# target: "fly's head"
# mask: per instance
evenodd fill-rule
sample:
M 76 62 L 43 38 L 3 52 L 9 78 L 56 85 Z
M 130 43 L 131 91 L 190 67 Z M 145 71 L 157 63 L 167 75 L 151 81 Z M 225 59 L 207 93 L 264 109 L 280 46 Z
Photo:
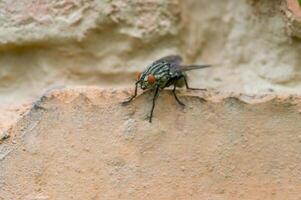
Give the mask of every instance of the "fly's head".
M 145 72 L 137 74 L 136 83 L 138 83 L 143 90 L 150 89 L 154 88 L 157 84 L 157 81 L 156 76 L 150 73 L 146 73 Z

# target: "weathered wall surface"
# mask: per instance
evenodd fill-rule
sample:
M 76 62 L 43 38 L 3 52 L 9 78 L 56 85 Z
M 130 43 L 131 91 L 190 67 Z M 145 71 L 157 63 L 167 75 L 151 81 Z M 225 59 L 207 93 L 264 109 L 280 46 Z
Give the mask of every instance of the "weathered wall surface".
M 300 111 L 301 101 L 300 97 L 267 95 L 263 96 L 228 95 L 211 92 L 179 92 L 179 97 L 188 105 L 184 109 L 178 105 L 170 91 L 162 92 L 158 100 L 152 125 L 146 119 L 151 106 L 151 93 L 146 93 L 140 96 L 128 106 L 123 106 L 119 103 L 129 96 L 128 91 L 117 90 L 113 91 L 94 88 L 56 90 L 44 96 L 20 122 L 10 130 L 11 136 L 1 145 L 0 186 L 0 199 L 50 200 L 81 199 L 116 199 L 135 200 L 148 199 L 183 200 L 192 199 L 199 200 L 250 199 L 296 200 L 300 199 L 301 183 L 301 136 Z
M 16 118 L 15 109 L 22 104 L 33 100 L 39 96 L 46 90 L 67 85 L 98 85 L 104 87 L 124 87 L 132 85 L 135 73 L 142 70 L 152 61 L 164 55 L 175 53 L 180 54 L 184 57 L 186 63 L 208 63 L 216 65 L 213 69 L 199 71 L 190 75 L 192 84 L 196 86 L 213 88 L 223 91 L 232 91 L 248 93 L 263 93 L 272 92 L 299 93 L 301 87 L 300 80 L 300 40 L 296 38 L 299 30 L 299 13 L 300 9 L 293 1 L 267 0 L 232 0 L 222 1 L 190 0 L 186 1 L 170 0 L 125 1 L 121 0 L 102 1 L 90 0 L 59 0 L 55 1 L 43 0 L 23 0 L 17 1 L 7 0 L 0 3 L 0 108 L 8 117 L 1 115 L 0 129 L 7 128 L 9 123 Z
M 287 0 L 287 9 L 285 9 L 285 13 L 287 17 L 287 27 L 288 33 L 289 35 L 301 38 L 301 7 L 299 2 L 298 4 L 298 1 L 291 0 Z
M 300 77 L 301 53 L 301 10 L 294 0 L 215 0 L 211 1 L 203 0 L 54 0 L 0 0 L 0 199 L 24 199 L 28 200 L 47 199 L 212 199 L 300 199 L 301 156 L 300 139 L 301 128 L 299 123 L 301 81 Z M 188 106 L 185 110 L 179 107 L 168 92 L 164 92 L 158 102 L 153 125 L 145 120 L 150 107 L 148 93 L 140 97 L 128 107 L 121 107 L 119 102 L 127 95 L 117 88 L 132 86 L 135 73 L 144 69 L 151 61 L 162 56 L 176 53 L 182 55 L 186 63 L 205 63 L 214 64 L 213 68 L 189 74 L 193 87 L 212 88 L 216 91 L 246 94 L 233 98 L 225 98 L 233 95 L 221 95 L 214 92 L 204 93 L 181 93 Z M 31 103 L 48 89 L 78 85 L 94 85 L 115 88 L 107 91 L 96 89 L 59 90 L 50 94 L 33 108 Z M 284 93 L 297 95 L 283 97 Z
M 209 3 L 205 0 L 191 0 L 185 1 L 171 0 L 157 1 L 153 0 L 141 1 L 134 1 L 114 0 L 110 1 L 82 0 L 59 0 L 55 1 L 39 0 L 23 0 L 17 1 L 8 0 L 0 2 L 1 13 L 0 18 L 0 67 L 0 78 L 1 102 L 10 102 L 38 96 L 46 89 L 63 85 L 78 85 L 82 84 L 106 86 L 127 86 L 131 83 L 135 73 L 142 70 L 154 59 L 170 53 L 178 53 L 185 57 L 187 63 L 210 63 L 215 64 L 217 68 L 204 72 L 199 72 L 192 77 L 194 84 L 231 91 L 254 92 L 265 92 L 273 90 L 281 92 L 298 92 L 300 88 L 300 41 L 291 37 L 286 33 L 288 21 L 280 10 L 285 10 L 288 16 L 294 16 L 283 1 L 262 0 L 258 1 L 242 0 L 213 1 Z

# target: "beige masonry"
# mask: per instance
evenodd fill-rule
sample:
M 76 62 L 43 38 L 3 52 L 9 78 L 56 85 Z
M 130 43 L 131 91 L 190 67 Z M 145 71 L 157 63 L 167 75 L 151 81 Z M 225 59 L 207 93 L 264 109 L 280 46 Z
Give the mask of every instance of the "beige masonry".
M 294 200 L 300 198 L 301 182 L 301 127 L 300 118 L 301 98 L 294 96 L 252 96 L 216 93 L 212 91 L 206 92 L 189 92 L 179 91 L 179 96 L 187 105 L 185 109 L 179 106 L 170 91 L 165 91 L 159 95 L 152 125 L 146 118 L 150 111 L 151 93 L 146 93 L 140 96 L 128 106 L 123 106 L 119 103 L 129 96 L 129 91 L 119 90 L 102 90 L 98 88 L 79 88 L 53 91 L 42 98 L 10 131 L 11 137 L 1 144 L 1 180 L 0 195 L 1 199 L 41 199 L 45 200 L 56 199 L 124 199 L 128 200 L 155 199 L 175 200 L 202 199 L 210 200 L 219 199 L 252 199 Z
M 22 199 L 29 200 L 68 199 L 167 199 L 203 199 L 207 200 L 246 199 L 299 200 L 301 188 L 301 149 L 300 104 L 301 78 L 300 9 L 295 0 L 225 0 L 221 1 L 195 0 L 56 0 L 0 0 L 0 200 Z M 181 54 L 187 64 L 205 63 L 215 65 L 210 69 L 200 70 L 189 74 L 191 86 L 210 89 L 204 93 L 179 91 L 179 96 L 188 106 L 184 109 L 180 108 L 168 90 L 160 94 L 152 125 L 146 120 L 150 107 L 151 93 L 144 94 L 127 107 L 122 107 L 119 103 L 130 94 L 124 88 L 133 87 L 136 72 L 141 72 L 151 61 L 168 54 Z M 46 97 L 37 102 L 44 93 Z

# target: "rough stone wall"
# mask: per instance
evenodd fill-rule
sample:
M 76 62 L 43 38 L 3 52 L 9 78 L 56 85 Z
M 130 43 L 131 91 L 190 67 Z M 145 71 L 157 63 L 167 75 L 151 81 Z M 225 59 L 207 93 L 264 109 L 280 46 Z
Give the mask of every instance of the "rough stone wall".
M 297 200 L 301 198 L 301 164 L 301 132 L 300 115 L 301 97 L 272 95 L 257 96 L 220 94 L 215 92 L 178 92 L 179 97 L 186 104 L 186 108 L 179 106 L 170 91 L 160 93 L 152 124 L 146 119 L 150 111 L 152 94 L 148 92 L 140 96 L 128 106 L 123 106 L 119 103 L 130 95 L 129 91 L 121 90 L 101 90 L 97 88 L 77 88 L 52 91 L 36 102 L 28 114 L 10 130 L 11 137 L 0 144 L 0 199 L 7 200 L 13 199 L 36 200 L 83 200 L 115 200 L 119 199 L 130 200 L 153 199 L 176 200 L 227 200 L 252 200 L 256 199 L 275 200 Z
M 104 1 L 68 0 L 49 1 L 45 0 L 22 0 L 18 1 L 9 0 L 0 2 L 1 13 L 0 18 L 1 25 L 0 30 L 0 78 L 1 102 L 10 102 L 15 99 L 22 100 L 38 96 L 46 89 L 64 85 L 77 85 L 81 84 L 107 86 L 129 86 L 132 82 L 135 72 L 143 70 L 148 63 L 161 56 L 172 53 L 177 53 L 182 55 L 188 63 L 210 63 L 216 65 L 215 69 L 197 72 L 192 78 L 194 84 L 224 90 L 246 92 L 250 93 L 271 91 L 296 92 L 300 89 L 300 41 L 291 37 L 286 33 L 287 19 L 281 10 L 289 12 L 284 1 L 262 0 L 258 1 L 242 0 L 213 1 L 209 3 L 205 0 L 190 0 L 186 1 L 170 0 L 125 1 L 121 0 Z
M 98 170 L 97 166 L 91 167 L 101 172 L 102 181 L 93 179 L 94 172 L 89 173 L 90 166 L 79 159 L 77 164 L 84 164 L 82 169 L 68 162 L 64 163 L 62 168 L 54 166 L 61 165 L 63 160 L 72 161 L 77 151 L 73 147 L 85 149 L 79 152 L 83 155 L 97 147 L 99 141 L 88 143 L 91 147 L 86 150 L 83 144 L 78 144 L 74 133 L 60 132 L 72 129 L 75 124 L 85 126 L 81 120 L 88 120 L 91 130 L 85 133 L 79 126 L 82 141 L 91 134 L 101 133 L 100 140 L 105 141 L 105 132 L 99 124 L 92 126 L 90 122 L 101 123 L 97 117 L 99 113 L 93 113 L 94 108 L 105 116 L 111 117 L 109 110 L 114 108 L 117 113 L 127 112 L 116 105 L 110 105 L 107 96 L 93 96 L 105 99 L 101 108 L 92 106 L 89 99 L 81 96 L 77 99 L 81 102 L 64 102 L 53 104 L 48 108 L 32 107 L 32 103 L 48 90 L 55 88 L 59 90 L 67 86 L 91 85 L 115 89 L 132 86 L 136 72 L 141 71 L 153 60 L 168 54 L 179 54 L 183 56 L 186 63 L 207 63 L 215 65 L 210 69 L 202 70 L 189 74 L 191 85 L 225 93 L 245 93 L 244 99 L 255 98 L 253 94 L 273 95 L 294 94 L 300 95 L 301 83 L 300 69 L 301 61 L 301 10 L 295 0 L 185 0 L 5 0 L 0 2 L 0 181 L 0 199 L 49 199 L 66 195 L 76 195 L 76 186 L 57 191 L 56 184 L 71 184 L 79 180 L 78 186 L 94 192 L 90 196 L 83 193 L 77 197 L 99 199 L 95 194 L 110 187 L 108 198 L 116 199 L 116 188 L 123 187 L 126 192 L 120 195 L 125 200 L 131 193 L 141 200 L 144 189 L 135 183 L 130 191 L 125 185 L 135 180 L 144 181 L 149 178 L 138 175 L 140 170 L 155 174 L 157 169 L 169 170 L 170 165 L 155 167 L 165 155 L 151 155 L 149 160 L 142 160 L 141 151 L 159 148 L 157 142 L 172 155 L 177 155 L 172 146 L 175 142 L 188 153 L 190 145 L 197 150 L 201 148 L 194 140 L 202 143 L 203 139 L 214 146 L 202 151 L 201 155 L 217 156 L 219 160 L 202 162 L 199 157 L 194 161 L 189 160 L 192 171 L 187 171 L 180 158 L 175 156 L 173 166 L 180 167 L 185 177 L 171 178 L 179 172 L 175 170 L 162 181 L 159 186 L 147 185 L 151 199 L 161 184 L 182 180 L 178 185 L 170 185 L 170 191 L 160 191 L 156 197 L 161 198 L 198 199 L 202 193 L 204 199 L 298 199 L 300 170 L 296 164 L 300 162 L 300 127 L 298 123 L 298 106 L 294 98 L 287 97 L 285 101 L 278 104 L 273 101 L 267 101 L 263 104 L 243 104 L 239 101 L 212 104 L 211 99 L 204 109 L 198 108 L 174 115 L 167 110 L 157 111 L 159 116 L 166 120 L 171 116 L 176 118 L 173 122 L 177 124 L 184 119 L 183 127 L 190 131 L 190 139 L 181 139 L 179 135 L 173 140 L 173 134 L 165 130 L 175 128 L 169 123 L 164 127 L 149 126 L 142 130 L 146 134 L 156 130 L 152 136 L 144 135 L 126 135 L 133 133 L 133 127 L 140 123 L 141 129 L 145 125 L 135 117 L 111 119 L 116 123 L 121 123 L 123 127 L 109 138 L 112 144 L 122 137 L 129 137 L 137 147 L 127 146 L 129 154 L 138 153 L 126 160 L 120 160 L 119 150 L 124 150 L 123 141 L 116 143 L 116 158 L 104 160 L 104 168 L 112 172 Z M 53 118 L 62 116 L 67 121 L 65 125 L 56 124 L 57 133 L 51 132 L 47 135 Z M 200 139 L 196 127 L 200 127 L 200 122 L 209 123 Z M 68 152 L 64 158 L 63 151 L 57 155 L 52 146 L 57 143 L 58 150 L 65 146 Z M 205 174 L 193 178 L 194 183 L 187 183 L 199 167 Z M 61 93 L 58 98 L 67 100 L 78 93 Z M 237 123 L 231 119 L 235 115 L 244 118 L 244 123 Z M 57 111 L 58 107 L 67 112 L 71 110 L 76 118 Z M 221 120 L 222 126 L 213 130 L 211 123 Z M 239 132 L 250 119 L 254 125 L 244 129 L 245 133 Z M 72 168 L 70 179 L 59 176 L 60 172 L 67 173 Z M 194 102 L 194 97 L 188 97 L 188 101 L 197 107 L 205 106 Z M 141 113 L 146 104 L 141 102 L 136 105 L 143 108 L 138 114 L 140 118 L 145 116 Z M 247 169 L 253 159 L 258 161 L 254 169 Z M 226 139 L 228 143 L 215 144 L 214 139 Z M 103 155 L 99 152 L 89 154 L 88 159 Z M 129 165 L 127 161 L 139 162 L 147 168 L 136 165 Z M 56 138 L 61 135 L 66 138 L 67 144 Z M 108 143 L 101 151 L 106 152 L 111 148 Z M 210 114 L 200 119 L 196 116 L 201 113 Z M 210 180 L 201 187 L 197 181 Z M 162 100 L 167 106 L 173 100 L 166 100 Z M 86 114 L 81 118 L 77 112 L 82 112 Z M 113 91 L 108 97 L 116 98 Z M 213 131 L 217 135 L 210 135 L 207 131 Z M 171 193 L 174 188 L 179 189 L 177 193 Z M 40 148 L 42 143 L 50 148 Z M 236 140 L 237 147 L 233 144 L 231 139 Z M 245 148 L 255 153 L 250 155 Z M 32 184 L 25 187 L 27 180 Z M 256 140 L 244 140 L 249 137 Z M 210 115 L 213 110 L 217 115 Z M 30 159 L 37 159 L 36 164 Z M 229 163 L 231 159 L 238 162 Z M 42 121 L 34 117 L 42 117 Z M 106 180 L 110 183 L 102 185 Z M 246 163 L 239 163 L 241 159 Z M 261 109 L 267 112 L 262 114 Z M 28 169 L 31 173 L 26 175 Z

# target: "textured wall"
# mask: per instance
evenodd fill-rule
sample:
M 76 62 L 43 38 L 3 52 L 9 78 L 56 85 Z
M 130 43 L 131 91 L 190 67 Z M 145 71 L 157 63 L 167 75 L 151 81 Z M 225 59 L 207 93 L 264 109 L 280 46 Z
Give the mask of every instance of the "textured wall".
M 299 124 L 301 78 L 300 9 L 294 0 L 184 0 L 17 0 L 0 0 L 0 200 L 15 199 L 37 200 L 58 199 L 150 199 L 261 199 L 300 199 L 300 134 L 301 128 Z M 182 54 L 186 63 L 205 63 L 214 64 L 213 68 L 189 74 L 192 86 L 211 88 L 215 91 L 241 93 L 245 95 L 221 95 L 216 92 L 202 93 L 182 93 L 182 97 L 189 106 L 185 109 L 180 109 L 168 92 L 163 93 L 156 109 L 154 123 L 149 125 L 145 119 L 149 110 L 149 94 L 143 95 L 130 107 L 121 107 L 119 103 L 126 93 L 116 89 L 133 85 L 135 74 L 156 58 L 172 53 Z M 94 85 L 115 88 L 107 91 L 97 89 L 59 90 L 32 107 L 32 103 L 48 89 L 78 85 Z M 297 96 L 283 96 L 284 93 L 297 93 Z
M 185 57 L 187 63 L 211 63 L 216 65 L 215 69 L 204 72 L 199 72 L 192 77 L 194 84 L 230 91 L 255 92 L 265 92 L 273 90 L 284 92 L 297 92 L 300 88 L 300 41 L 289 36 L 286 32 L 289 22 L 281 10 L 287 11 L 287 15 L 292 12 L 286 9 L 286 4 L 280 1 L 262 0 L 258 1 L 242 0 L 212 1 L 200 0 L 196 1 L 158 0 L 137 1 L 114 0 L 109 1 L 83 0 L 60 0 L 55 1 L 39 0 L 23 0 L 17 1 L 8 0 L 0 2 L 0 51 L 0 90 L 1 102 L 11 103 L 17 99 L 22 100 L 38 96 L 46 89 L 63 85 L 78 85 L 82 84 L 106 86 L 127 86 L 132 83 L 134 73 L 141 70 L 154 59 L 170 53 L 178 53 Z
M 287 26 L 288 34 L 290 34 L 292 36 L 301 38 L 301 7 L 298 1 L 292 0 L 287 0 L 287 8 L 289 9 L 285 9 L 285 13 L 287 17 Z
M 179 92 L 179 97 L 188 106 L 184 109 L 178 105 L 170 91 L 162 92 L 158 99 L 152 125 L 147 120 L 151 105 L 151 93 L 145 93 L 127 106 L 123 106 L 119 103 L 129 96 L 128 90 L 100 90 L 96 88 L 82 88 L 54 91 L 41 98 L 24 118 L 10 130 L 11 136 L 1 145 L 0 154 L 0 199 L 49 200 L 53 199 L 60 200 L 74 199 L 83 200 L 117 199 L 134 200 L 148 199 L 181 200 L 224 200 L 228 199 L 235 200 L 259 199 L 272 200 L 296 200 L 301 198 L 301 164 L 301 131 L 300 117 L 301 97 L 268 95 L 262 96 L 232 95 L 224 95 L 213 92 Z

